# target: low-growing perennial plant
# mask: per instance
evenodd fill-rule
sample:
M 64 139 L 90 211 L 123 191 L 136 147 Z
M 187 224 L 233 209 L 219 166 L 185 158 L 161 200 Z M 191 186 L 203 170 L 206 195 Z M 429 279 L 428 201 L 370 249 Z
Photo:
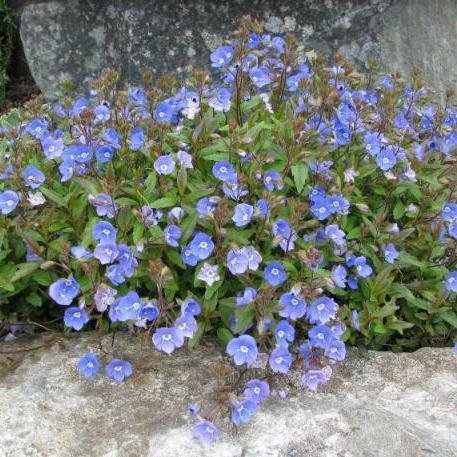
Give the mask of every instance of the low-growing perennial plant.
M 219 75 L 215 80 L 199 70 L 180 89 L 171 78 L 145 82 L 145 89 L 132 87 L 126 92 L 119 89 L 116 72 L 109 71 L 95 83 L 89 96 L 72 101 L 66 96 L 56 105 L 34 103 L 19 116 L 14 112 L 3 120 L 0 195 L 0 281 L 2 318 L 27 315 L 25 308 L 47 305 L 48 294 L 67 328 L 78 331 L 90 325 L 103 330 L 123 328 L 149 333 L 155 348 L 169 355 L 187 343 L 192 347 L 206 334 L 216 334 L 235 365 L 271 373 L 249 381 L 224 404 L 236 426 L 247 422 L 270 393 L 269 374 L 287 375 L 293 365 L 302 368 L 303 384 L 314 391 L 330 379 L 334 364 L 345 359 L 347 341 L 377 348 L 412 349 L 424 344 L 444 345 L 454 341 L 457 326 L 456 303 L 457 194 L 456 189 L 457 112 L 454 106 L 433 104 L 417 74 L 409 85 L 398 76 L 359 75 L 338 57 L 329 69 L 319 57 L 299 55 L 293 38 L 265 35 L 256 23 L 246 19 L 234 39 L 210 54 L 211 64 Z M 193 434 L 209 444 L 222 434 L 201 405 L 191 405 L 189 411 L 198 418 Z M 105 374 L 119 383 L 133 374 L 132 364 L 117 358 L 106 363 Z M 77 367 L 85 377 L 95 376 L 102 366 L 95 352 L 83 355 Z

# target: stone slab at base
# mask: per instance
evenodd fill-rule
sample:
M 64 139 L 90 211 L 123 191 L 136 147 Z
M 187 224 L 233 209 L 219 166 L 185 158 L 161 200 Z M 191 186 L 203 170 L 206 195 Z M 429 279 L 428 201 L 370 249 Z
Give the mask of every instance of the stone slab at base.
M 42 346 L 34 351 L 0 354 L 0 457 L 140 457 L 267 457 L 360 457 L 455 457 L 457 452 L 457 355 L 450 349 L 422 349 L 413 353 L 368 352 L 364 357 L 352 349 L 347 362 L 335 369 L 333 379 L 317 394 L 293 387 L 287 400 L 269 398 L 250 422 L 235 434 L 223 422 L 224 438 L 212 447 L 204 447 L 191 436 L 191 420 L 186 412 L 188 404 L 198 400 L 197 395 L 204 394 L 207 398 L 215 391 L 218 373 L 231 373 L 231 365 L 216 346 L 207 345 L 191 352 L 184 349 L 171 356 L 162 355 L 135 336 L 119 335 L 115 341 L 116 354 L 129 360 L 134 368 L 134 375 L 119 386 L 101 374 L 87 381 L 75 369 L 79 357 L 87 351 L 100 352 L 100 342 L 105 350 L 110 348 L 111 338 L 89 333 L 65 339 L 45 335 L 31 341 L 27 339 L 0 345 L 0 353 Z

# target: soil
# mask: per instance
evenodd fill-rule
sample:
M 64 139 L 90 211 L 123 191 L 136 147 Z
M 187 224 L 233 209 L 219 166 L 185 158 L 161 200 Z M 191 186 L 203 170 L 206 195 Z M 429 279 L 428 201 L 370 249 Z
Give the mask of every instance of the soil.
M 36 97 L 41 93 L 39 89 L 31 78 L 25 78 L 16 78 L 11 81 L 7 89 L 6 98 L 4 105 L 0 106 L 0 115 L 6 112 L 12 108 L 22 106 L 28 101 Z

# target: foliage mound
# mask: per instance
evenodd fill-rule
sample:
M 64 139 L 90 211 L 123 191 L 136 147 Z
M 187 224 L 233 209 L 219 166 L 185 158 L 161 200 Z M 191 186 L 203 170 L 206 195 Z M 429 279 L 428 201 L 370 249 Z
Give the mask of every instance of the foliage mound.
M 380 76 L 373 70 L 360 76 L 338 56 L 332 68 L 314 54 L 300 55 L 293 38 L 264 35 L 257 24 L 246 19 L 233 40 L 210 54 L 211 63 L 219 77 L 214 80 L 199 70 L 181 87 L 169 76 L 157 80 L 146 74 L 144 89 L 136 87 L 123 91 L 113 70 L 96 81 L 89 97 L 73 101 L 65 95 L 58 105 L 35 103 L 20 113 L 13 112 L 3 119 L 0 195 L 0 263 L 1 317 L 4 322 L 63 315 L 66 328 L 77 330 L 91 326 L 105 331 L 123 328 L 150 334 L 154 347 L 169 354 L 186 343 L 193 347 L 206 334 L 216 334 L 235 364 L 286 375 L 294 362 L 303 369 L 303 383 L 314 391 L 330 378 L 332 365 L 345 358 L 345 341 L 373 348 L 413 349 L 423 345 L 450 345 L 456 335 L 456 254 L 457 222 L 456 184 L 457 113 L 453 106 L 436 104 L 416 73 L 409 85 L 398 76 Z M 253 379 L 239 396 L 222 403 L 236 425 L 247 421 L 271 389 L 265 380 Z M 201 418 L 194 431 L 203 441 L 212 441 L 220 432 L 195 405 L 191 410 Z M 131 364 L 115 358 L 106 365 L 106 374 L 119 382 L 132 374 Z M 86 354 L 78 365 L 85 376 L 93 376 L 101 366 L 96 354 Z

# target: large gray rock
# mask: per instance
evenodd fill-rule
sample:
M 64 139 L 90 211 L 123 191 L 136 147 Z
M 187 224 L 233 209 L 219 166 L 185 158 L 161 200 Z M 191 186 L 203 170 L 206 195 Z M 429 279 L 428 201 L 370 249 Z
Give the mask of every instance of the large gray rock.
M 169 357 L 158 353 L 134 336 L 117 336 L 115 341 L 116 355 L 131 360 L 135 374 L 119 386 L 102 375 L 87 381 L 78 374 L 75 366 L 79 357 L 89 349 L 100 353 L 100 346 L 111 352 L 111 337 L 100 338 L 92 333 L 67 339 L 45 336 L 35 340 L 3 344 L 0 348 L 0 457 L 148 456 L 153 457 L 238 457 L 277 456 L 380 457 L 384 456 L 421 457 L 429 456 L 452 457 L 457 456 L 457 356 L 449 349 L 423 349 L 413 353 L 394 354 L 385 352 L 370 352 L 363 356 L 352 350 L 347 362 L 337 368 L 331 381 L 321 392 L 314 394 L 302 389 L 289 386 L 290 396 L 287 400 L 269 399 L 251 422 L 234 435 L 223 421 L 224 438 L 213 447 L 205 447 L 190 436 L 191 420 L 186 414 L 187 405 L 202 395 L 210 405 L 218 381 L 232 382 L 237 373 L 215 347 L 209 345 L 192 352 L 182 350 Z M 296 385 L 296 378 L 292 375 L 291 382 Z
M 242 15 L 249 14 L 264 21 L 267 31 L 278 34 L 294 31 L 306 49 L 329 55 L 337 51 L 342 52 L 360 68 L 364 68 L 370 58 L 378 58 L 386 71 L 400 70 L 408 75 L 414 65 L 421 67 L 427 80 L 442 93 L 447 85 L 455 88 L 457 75 L 457 28 L 457 1 L 451 0 L 287 0 L 278 5 L 277 0 L 240 0 L 231 2 L 207 0 L 194 1 L 172 0 L 163 1 L 149 0 L 68 0 L 37 2 L 31 0 L 20 9 L 21 35 L 26 56 L 35 80 L 48 98 L 56 98 L 59 81 L 70 78 L 75 81 L 79 90 L 87 89 L 88 82 L 108 66 L 120 69 L 124 82 L 137 84 L 145 67 L 160 73 L 167 72 L 184 73 L 193 67 L 207 66 L 209 52 L 219 46 L 237 26 Z

